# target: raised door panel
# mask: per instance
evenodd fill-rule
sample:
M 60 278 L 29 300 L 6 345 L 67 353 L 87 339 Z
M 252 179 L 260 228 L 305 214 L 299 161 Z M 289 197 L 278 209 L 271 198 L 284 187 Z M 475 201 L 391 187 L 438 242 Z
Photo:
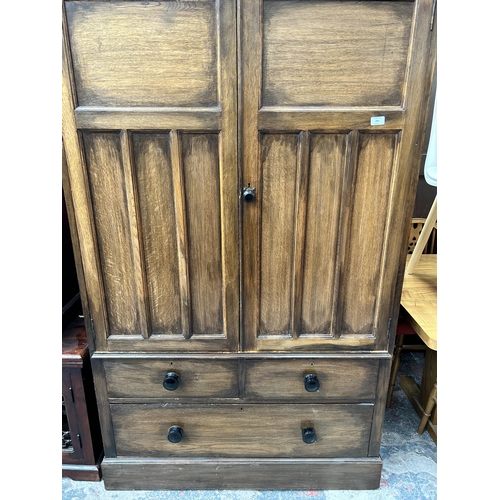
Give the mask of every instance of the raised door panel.
M 253 0 L 241 4 L 242 62 L 241 69 L 242 93 L 242 185 L 255 188 L 256 201 L 242 205 L 243 298 L 243 347 L 244 351 L 331 350 L 386 350 L 393 311 L 407 217 L 407 206 L 418 167 L 418 141 L 422 130 L 421 105 L 426 96 L 427 54 L 432 1 L 336 1 Z
M 303 2 L 292 0 L 272 0 L 263 2 L 262 35 L 262 106 L 335 106 L 400 105 L 402 101 L 404 80 L 413 11 L 413 2 L 395 1 L 323 1 Z
M 63 137 L 68 156 L 69 175 L 77 214 L 77 227 L 81 245 L 92 327 L 95 333 L 97 351 L 143 351 L 169 350 L 182 351 L 231 351 L 237 347 L 239 318 L 238 231 L 236 93 L 236 49 L 235 2 L 222 0 L 142 2 L 132 0 L 123 2 L 65 2 L 63 20 Z
M 217 46 L 214 39 L 217 32 L 217 13 L 214 1 L 173 1 L 151 2 L 129 1 L 116 2 L 94 1 L 66 2 L 66 11 L 78 102 L 80 106 L 214 106 L 218 105 L 217 84 Z

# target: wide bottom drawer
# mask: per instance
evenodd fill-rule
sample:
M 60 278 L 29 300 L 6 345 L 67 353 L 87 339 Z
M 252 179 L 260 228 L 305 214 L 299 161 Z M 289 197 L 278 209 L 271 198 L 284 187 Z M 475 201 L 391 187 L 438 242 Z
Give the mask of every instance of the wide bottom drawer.
M 111 409 L 117 457 L 247 457 L 251 458 L 266 457 L 367 457 L 373 409 L 373 404 L 318 404 L 314 405 L 298 404 L 212 404 L 195 404 L 111 404 Z

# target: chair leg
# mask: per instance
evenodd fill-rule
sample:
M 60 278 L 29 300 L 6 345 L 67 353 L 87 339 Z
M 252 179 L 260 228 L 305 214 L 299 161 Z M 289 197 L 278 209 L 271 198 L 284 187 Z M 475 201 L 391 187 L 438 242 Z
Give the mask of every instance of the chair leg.
M 392 397 L 399 368 L 400 364 L 400 355 L 403 348 L 404 340 L 404 335 L 397 335 L 396 346 L 391 367 L 391 371 L 390 378 L 389 387 L 386 404 L 386 408 L 390 408 L 392 401 Z
M 419 425 L 418 430 L 417 429 L 418 434 L 422 434 L 427 424 L 429 418 L 435 405 L 437 404 L 437 383 L 435 383 L 433 388 L 430 393 L 428 401 Z

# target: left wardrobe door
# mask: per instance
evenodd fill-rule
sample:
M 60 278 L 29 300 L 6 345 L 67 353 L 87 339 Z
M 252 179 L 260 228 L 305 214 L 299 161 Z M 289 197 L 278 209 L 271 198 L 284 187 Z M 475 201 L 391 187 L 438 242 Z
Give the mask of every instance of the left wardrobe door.
M 239 324 L 237 116 L 236 20 L 235 0 L 165 1 L 151 3 L 139 1 L 110 2 L 93 1 L 63 1 L 63 135 L 88 299 L 89 324 L 94 333 L 96 351 L 206 351 L 232 351 L 237 349 Z

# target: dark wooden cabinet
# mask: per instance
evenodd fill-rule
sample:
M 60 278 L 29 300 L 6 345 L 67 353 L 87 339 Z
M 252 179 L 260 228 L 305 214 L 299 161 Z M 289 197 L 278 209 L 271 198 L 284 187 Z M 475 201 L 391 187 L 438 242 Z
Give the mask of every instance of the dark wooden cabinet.
M 213 0 L 143 2 L 63 1 L 63 136 L 82 265 L 80 277 L 104 442 L 103 478 L 108 489 L 172 488 L 345 489 L 378 488 L 382 464 L 379 452 L 391 356 L 406 250 L 407 233 L 413 208 L 435 58 L 435 35 L 432 0 L 378 1 Z
M 77 480 L 98 481 L 102 478 L 100 466 L 103 456 L 103 448 L 95 393 L 86 334 L 83 320 L 76 318 L 63 330 L 62 339 L 62 476 Z

